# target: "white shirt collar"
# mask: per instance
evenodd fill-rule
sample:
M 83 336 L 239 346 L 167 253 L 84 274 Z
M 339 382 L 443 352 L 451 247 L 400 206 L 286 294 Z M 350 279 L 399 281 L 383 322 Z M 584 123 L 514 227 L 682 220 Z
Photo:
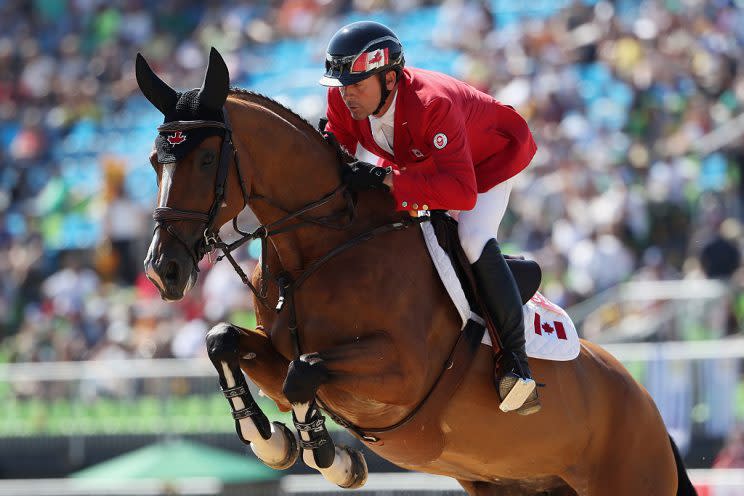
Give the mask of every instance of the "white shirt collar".
M 378 117 L 371 115 L 369 117 L 371 125 L 376 126 L 380 126 L 384 124 L 394 128 L 394 120 L 395 110 L 397 95 L 397 87 L 391 104 L 387 111 L 382 116 Z

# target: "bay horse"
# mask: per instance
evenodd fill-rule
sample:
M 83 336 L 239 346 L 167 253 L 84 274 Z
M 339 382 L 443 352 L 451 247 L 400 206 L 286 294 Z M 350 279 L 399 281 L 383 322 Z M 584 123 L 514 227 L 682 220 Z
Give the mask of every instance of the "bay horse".
M 531 359 L 535 379 L 546 384 L 541 393 L 542 411 L 529 417 L 500 411 L 492 379 L 494 355 L 480 340 L 483 331 L 471 322 L 463 330 L 457 313 L 433 267 L 415 218 L 396 212 L 391 195 L 381 191 L 350 194 L 340 182 L 341 155 L 311 124 L 280 104 L 264 96 L 230 87 L 228 70 L 218 51 L 212 49 L 202 88 L 178 93 L 154 74 L 141 54 L 136 57 L 136 76 L 143 94 L 166 116 L 150 158 L 159 182 L 156 226 L 145 262 L 145 271 L 165 300 L 177 300 L 195 284 L 200 258 L 218 247 L 255 292 L 256 329 L 245 329 L 223 322 L 207 334 L 207 348 L 234 416 L 238 435 L 266 465 L 279 469 L 290 467 L 301 453 L 303 460 L 333 483 L 350 489 L 363 485 L 368 471 L 360 451 L 334 444 L 324 426 L 324 411 L 375 452 L 403 468 L 454 477 L 470 495 L 630 496 L 695 494 L 679 455 L 650 396 L 614 357 L 597 345 L 583 340 L 578 358 L 564 362 Z M 243 372 L 285 411 L 291 409 L 299 436 L 282 424 L 269 421 L 250 396 Z M 249 280 L 237 266 L 229 253 L 246 240 L 261 239 L 262 259 Z M 242 233 L 234 219 L 247 205 L 262 225 L 252 233 Z M 232 244 L 221 241 L 217 229 L 231 220 L 242 237 Z

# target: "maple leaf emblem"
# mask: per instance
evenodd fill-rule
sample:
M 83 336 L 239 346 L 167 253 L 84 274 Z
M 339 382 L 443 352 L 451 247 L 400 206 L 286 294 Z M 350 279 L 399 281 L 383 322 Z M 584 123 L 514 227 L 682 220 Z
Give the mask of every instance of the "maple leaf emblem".
M 551 326 L 547 322 L 542 325 L 543 332 L 544 331 L 549 334 L 554 332 L 554 330 L 552 326 Z
M 179 144 L 186 140 L 186 136 L 182 134 L 182 132 L 181 131 L 177 131 L 172 135 L 167 136 L 167 140 L 170 144 L 175 145 Z

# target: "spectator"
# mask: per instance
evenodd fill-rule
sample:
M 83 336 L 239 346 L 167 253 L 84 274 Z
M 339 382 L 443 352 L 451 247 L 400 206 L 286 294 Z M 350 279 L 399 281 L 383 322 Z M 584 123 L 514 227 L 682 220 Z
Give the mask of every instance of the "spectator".
M 276 89 L 286 78 L 288 86 L 276 96 L 314 121 L 322 112 L 322 91 L 315 84 L 327 35 L 351 16 L 389 16 L 408 48 L 408 64 L 448 70 L 520 110 L 528 119 L 539 149 L 530 169 L 533 179 L 516 184 L 501 236 L 518 250 L 531 252 L 544 265 L 544 292 L 565 307 L 628 279 L 659 280 L 697 276 L 699 264 L 709 277 L 725 276 L 741 287 L 740 248 L 735 230 L 712 235 L 709 226 L 742 221 L 742 140 L 718 141 L 709 137 L 744 111 L 744 67 L 739 63 L 744 37 L 744 12 L 731 3 L 707 0 L 680 7 L 668 2 L 574 2 L 563 10 L 542 1 L 539 6 L 501 8 L 501 2 L 453 0 L 440 5 L 428 2 L 282 0 L 216 7 L 192 0 L 168 0 L 151 5 L 138 0 L 119 6 L 87 2 L 1 2 L 0 6 L 0 81 L 0 267 L 7 276 L 0 283 L 0 316 L 10 356 L 28 360 L 99 357 L 122 352 L 136 356 L 189 355 L 201 329 L 250 307 L 250 298 L 224 261 L 213 268 L 205 263 L 198 292 L 178 310 L 188 313 L 184 322 L 175 321 L 169 311 L 142 309 L 158 300 L 139 270 L 151 223 L 142 209 L 154 205 L 154 178 L 146 162 L 156 121 L 145 109 L 132 74 L 134 54 L 143 50 L 159 73 L 182 88 L 199 86 L 208 45 L 217 45 L 227 60 L 235 84 Z M 123 302 L 135 317 L 126 318 L 101 310 Z M 189 326 L 191 339 L 171 343 L 180 325 Z M 97 274 L 79 263 L 93 252 Z M 714 218 L 706 213 L 711 197 L 718 201 Z M 300 86 L 305 74 L 313 75 L 308 87 Z M 255 257 L 240 261 L 249 270 Z M 740 288 L 731 301 L 744 301 Z
M 734 468 L 744 468 L 744 431 L 737 429 L 727 438 L 725 444 L 713 462 L 713 468 L 731 469 Z
M 126 192 L 124 182 L 125 172 L 123 164 L 110 160 L 104 165 L 105 175 L 105 182 L 103 196 L 103 213 L 102 224 L 104 243 L 110 243 L 110 256 L 115 269 L 116 280 L 120 283 L 130 286 L 134 283 L 137 276 L 141 269 L 144 251 L 141 247 L 146 246 L 145 236 L 149 233 L 149 220 L 146 216 L 143 208 L 131 199 Z
M 718 231 L 703 247 L 700 253 L 700 262 L 706 277 L 711 278 L 728 280 L 740 266 L 741 260 L 741 252 L 737 241 L 741 239 L 741 229 L 738 223 L 735 219 L 728 219 L 721 224 L 721 226 Z

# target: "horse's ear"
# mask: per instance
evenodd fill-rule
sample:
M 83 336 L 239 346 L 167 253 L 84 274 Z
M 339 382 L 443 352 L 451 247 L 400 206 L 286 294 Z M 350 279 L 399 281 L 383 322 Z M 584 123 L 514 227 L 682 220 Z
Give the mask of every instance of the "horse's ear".
M 142 55 L 138 53 L 136 59 L 136 77 L 139 87 L 146 98 L 157 108 L 164 114 L 168 113 L 174 109 L 178 101 L 179 96 L 176 91 L 158 77 L 152 70 Z
M 226 100 L 229 90 L 229 71 L 222 57 L 216 49 L 212 47 L 210 53 L 210 57 L 203 84 L 199 92 L 199 104 L 210 110 L 218 111 L 222 108 Z

